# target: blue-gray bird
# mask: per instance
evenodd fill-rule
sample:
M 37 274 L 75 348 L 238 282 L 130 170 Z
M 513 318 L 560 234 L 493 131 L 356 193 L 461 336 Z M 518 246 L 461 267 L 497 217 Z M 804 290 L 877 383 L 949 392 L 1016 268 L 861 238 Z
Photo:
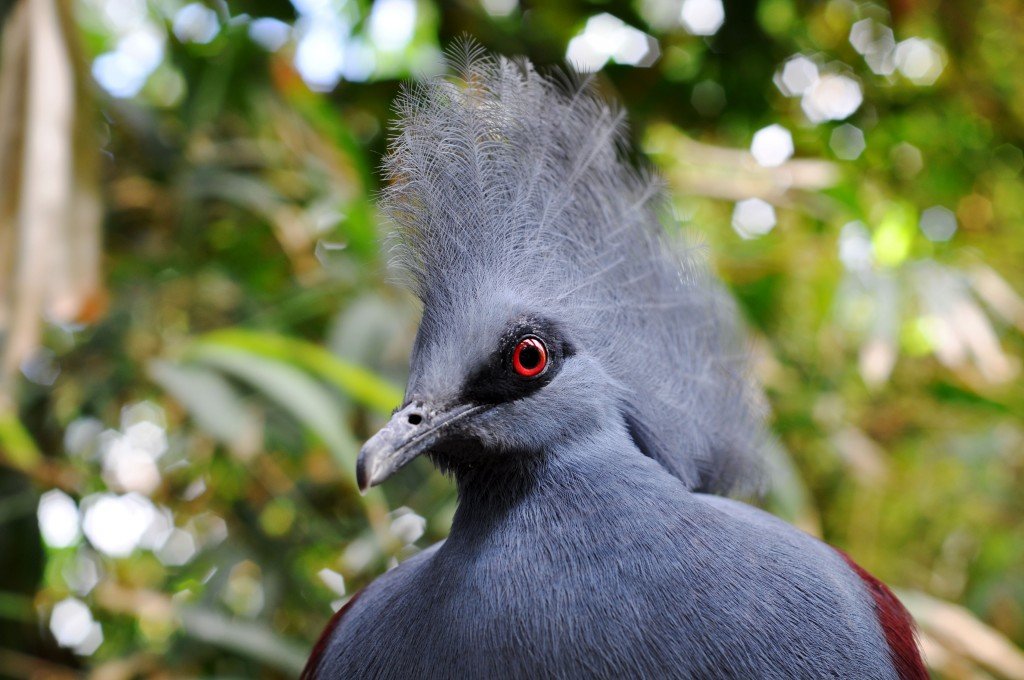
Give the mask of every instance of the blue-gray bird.
M 732 306 L 692 252 L 672 247 L 663 227 L 666 212 L 659 183 L 624 160 L 623 115 L 572 76 L 543 77 L 525 60 L 494 59 L 469 46 L 451 65 L 456 74 L 410 87 L 398 103 L 399 122 L 385 166 L 388 183 L 380 203 L 395 228 L 392 251 L 423 305 L 404 404 L 361 451 L 356 474 L 363 489 L 381 483 L 416 456 L 425 455 L 458 483 L 459 504 L 448 539 L 407 560 L 355 595 L 329 624 L 303 672 L 306 678 L 867 678 L 880 680 L 926 678 L 909 615 L 887 588 L 838 551 L 764 512 L 722 496 L 756 481 L 763 433 L 759 394 L 748 379 Z

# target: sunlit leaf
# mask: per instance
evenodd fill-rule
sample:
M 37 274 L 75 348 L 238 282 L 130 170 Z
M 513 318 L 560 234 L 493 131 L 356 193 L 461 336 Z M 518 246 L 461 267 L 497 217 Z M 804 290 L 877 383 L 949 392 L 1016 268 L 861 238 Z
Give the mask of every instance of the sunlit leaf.
M 249 384 L 310 429 L 327 445 L 336 458 L 343 473 L 353 482 L 358 445 L 345 425 L 345 409 L 334 394 L 305 372 L 293 366 L 244 349 L 213 343 L 196 345 L 189 354 L 189 358 L 225 372 Z
M 28 471 L 41 461 L 41 454 L 32 436 L 19 419 L 14 411 L 0 404 L 0 459 L 15 467 Z
M 184 630 L 188 635 L 200 641 L 226 649 L 248 658 L 256 659 L 290 675 L 297 675 L 305 665 L 307 651 L 304 646 L 284 639 L 266 626 L 256 622 L 240 620 L 236 617 L 229 617 L 206 607 L 190 606 L 181 608 L 178 613 Z
M 903 262 L 908 256 L 916 227 L 916 214 L 912 206 L 898 201 L 887 208 L 872 238 L 876 258 L 881 265 L 894 266 Z
M 251 455 L 262 441 L 262 429 L 260 419 L 247 407 L 230 383 L 218 373 L 201 366 L 185 366 L 166 361 L 157 360 L 149 363 L 149 374 L 164 389 L 188 409 L 189 413 L 199 426 L 243 457 Z
M 287 362 L 305 369 L 336 388 L 356 402 L 387 415 L 400 404 L 402 396 L 401 390 L 368 370 L 339 358 L 317 345 L 301 340 L 271 333 L 238 329 L 229 329 L 208 334 L 199 339 L 193 351 L 203 351 L 204 347 L 220 347 L 233 348 L 271 359 Z

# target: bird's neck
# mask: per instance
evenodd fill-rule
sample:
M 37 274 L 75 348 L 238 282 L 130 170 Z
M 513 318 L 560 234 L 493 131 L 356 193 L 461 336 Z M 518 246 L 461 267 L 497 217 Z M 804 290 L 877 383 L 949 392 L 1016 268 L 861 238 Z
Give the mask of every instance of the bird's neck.
M 541 527 L 553 516 L 570 523 L 575 515 L 590 515 L 597 509 L 642 495 L 661 498 L 667 493 L 679 493 L 682 485 L 658 464 L 641 453 L 623 428 L 614 427 L 591 433 L 585 438 L 560 442 L 543 451 L 503 456 L 500 463 L 483 465 L 457 470 L 455 474 L 459 490 L 459 504 L 450 536 L 482 538 L 494 532 L 519 531 L 526 527 Z

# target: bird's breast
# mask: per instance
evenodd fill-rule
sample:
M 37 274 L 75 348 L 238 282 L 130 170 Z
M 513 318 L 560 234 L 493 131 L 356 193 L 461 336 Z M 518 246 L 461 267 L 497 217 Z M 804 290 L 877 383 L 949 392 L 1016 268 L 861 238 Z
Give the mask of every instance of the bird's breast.
M 581 493 L 579 484 L 557 502 L 539 496 L 497 514 L 461 510 L 447 542 L 399 566 L 370 586 L 338 628 L 324 656 L 357 676 L 390 677 L 664 677 L 667 668 L 677 677 L 791 678 L 832 676 L 896 679 L 871 602 L 859 579 L 829 547 L 756 510 L 723 500 L 707 501 L 685 491 L 653 498 L 626 487 L 632 493 Z

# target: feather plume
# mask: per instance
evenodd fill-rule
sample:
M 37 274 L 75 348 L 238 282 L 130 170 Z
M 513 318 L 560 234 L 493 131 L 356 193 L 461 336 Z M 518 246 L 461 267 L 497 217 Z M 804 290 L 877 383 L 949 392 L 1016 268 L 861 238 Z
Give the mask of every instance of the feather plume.
M 763 429 L 759 392 L 749 379 L 732 301 L 709 274 L 699 248 L 676 248 L 665 231 L 668 211 L 661 182 L 651 171 L 634 169 L 625 159 L 625 127 L 623 111 L 597 96 L 591 83 L 567 72 L 541 76 L 528 61 L 489 56 L 471 42 L 463 42 L 448 58 L 453 75 L 408 86 L 397 103 L 398 125 L 384 166 L 388 183 L 381 196 L 381 206 L 396 228 L 390 240 L 396 266 L 407 274 L 413 289 L 427 307 L 485 287 L 510 287 L 569 329 L 576 345 L 595 356 L 629 396 L 623 410 L 640 448 L 695 490 L 723 493 L 749 487 L 759 476 Z

